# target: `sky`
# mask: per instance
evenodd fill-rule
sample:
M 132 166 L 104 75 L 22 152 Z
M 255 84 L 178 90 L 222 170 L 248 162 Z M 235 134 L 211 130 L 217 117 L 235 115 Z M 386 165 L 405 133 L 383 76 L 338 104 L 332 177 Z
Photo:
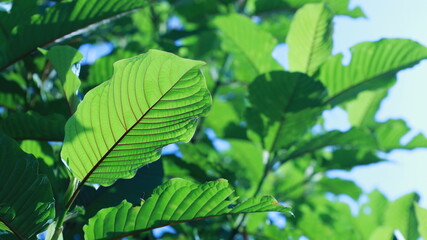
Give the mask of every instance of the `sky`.
M 384 38 L 408 38 L 427 46 L 427 29 L 425 25 L 427 21 L 427 0 L 390 0 L 386 1 L 380 0 L 352 0 L 350 6 L 360 6 L 368 17 L 364 19 L 353 19 L 346 17 L 339 17 L 335 18 L 334 53 L 342 53 L 349 55 L 348 48 L 362 41 L 374 41 Z M 354 168 L 350 173 L 343 171 L 333 171 L 328 175 L 355 180 L 366 192 L 377 188 L 388 197 L 393 200 L 405 194 L 415 191 L 421 195 L 421 205 L 427 208 L 427 149 L 417 149 L 412 151 L 404 150 L 395 150 L 386 156 L 392 161 L 367 166 Z M 390 119 L 404 119 L 412 130 L 403 140 L 408 139 L 422 131 L 427 137 L 427 110 L 424 106 L 427 102 L 427 59 L 413 68 L 398 72 L 398 80 L 395 86 L 390 90 L 389 95 L 382 103 L 376 119 L 381 122 Z M 325 114 L 328 129 L 345 129 L 349 127 L 345 112 L 337 108 Z

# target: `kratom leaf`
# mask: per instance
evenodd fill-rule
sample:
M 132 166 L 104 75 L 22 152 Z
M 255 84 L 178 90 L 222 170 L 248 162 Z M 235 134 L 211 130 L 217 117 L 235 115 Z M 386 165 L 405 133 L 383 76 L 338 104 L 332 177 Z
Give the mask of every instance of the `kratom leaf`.
M 64 138 L 64 129 L 66 120 L 62 115 L 58 114 L 53 114 L 45 116 L 41 115 L 36 112 L 29 112 L 25 113 L 21 112 L 15 112 L 9 114 L 6 118 L 2 119 L 0 117 L 0 128 L 8 135 L 16 140 L 21 140 L 28 139 L 46 141 L 62 141 Z
M 36 234 L 44 230 L 47 225 L 49 220 L 54 217 L 55 210 L 54 207 L 54 201 L 50 184 L 46 176 L 42 176 L 37 173 L 38 167 L 37 161 L 34 156 L 24 153 L 13 140 L 5 136 L 0 136 L 0 209 L 0 237 L 5 234 L 2 230 L 13 233 L 17 239 L 34 239 Z
M 73 113 L 75 112 L 80 101 L 77 96 L 77 92 L 80 86 L 80 79 L 71 70 L 72 66 L 82 60 L 83 56 L 80 52 L 73 48 L 69 46 L 55 46 L 48 50 L 48 51 L 41 49 L 40 50 L 52 64 L 56 71 L 61 84 L 61 86 L 68 103 L 70 112 Z
M 134 176 L 137 169 L 144 165 L 157 160 L 160 156 L 160 149 L 167 144 L 181 141 L 188 142 L 194 133 L 197 118 L 204 115 L 209 108 L 211 100 L 202 74 L 199 69 L 205 63 L 198 61 L 184 59 L 172 54 L 151 49 L 148 53 L 116 62 L 114 66 L 115 72 L 111 80 L 105 82 L 88 92 L 75 113 L 68 121 L 65 128 L 66 133 L 61 155 L 68 165 L 75 177 L 84 183 L 95 183 L 107 186 L 112 184 L 117 178 L 130 178 Z
M 405 121 L 401 120 L 388 120 L 387 122 L 376 124 L 374 128 L 376 139 L 377 137 L 378 150 L 386 151 L 387 152 L 391 151 L 395 149 L 412 149 L 420 147 L 427 147 L 427 138 L 421 133 L 412 139 L 408 144 L 404 145 L 399 142 L 405 134 L 406 135 L 410 130 Z
M 354 225 L 360 234 L 362 239 L 368 239 L 372 236 L 374 231 L 380 226 L 383 225 L 384 219 L 385 218 L 384 213 L 389 205 L 387 198 L 380 192 L 377 189 L 368 194 L 369 201 L 363 204 L 360 208 L 358 216 L 354 218 Z
M 255 9 L 256 7 L 255 13 L 260 14 L 264 12 L 268 12 L 282 10 L 289 10 L 294 11 L 299 8 L 303 7 L 305 4 L 314 3 L 324 2 L 328 4 L 336 15 L 346 15 L 354 18 L 361 17 L 365 16 L 363 12 L 360 7 L 356 7 L 353 9 L 349 9 L 350 0 L 255 0 Z
M 323 135 L 317 136 L 310 139 L 306 141 L 301 141 L 296 145 L 294 150 L 289 153 L 285 160 L 293 159 L 302 155 L 316 151 L 321 149 L 327 146 L 333 146 L 350 147 L 357 148 L 368 147 L 372 148 L 376 144 L 375 139 L 369 132 L 362 129 L 354 128 L 346 132 L 342 132 L 337 130 L 328 132 Z
M 405 239 L 410 240 L 414 240 L 418 239 L 419 235 L 417 229 L 417 222 L 415 210 L 414 202 L 418 202 L 419 196 L 415 193 L 411 193 L 401 197 L 395 201 L 389 204 L 388 208 L 384 214 L 384 225 L 391 227 L 391 228 L 399 230 Z
M 324 89 L 321 83 L 301 73 L 292 73 L 275 71 L 267 74 L 261 75 L 254 80 L 249 87 L 249 99 L 252 106 L 246 110 L 245 116 L 248 126 L 248 137 L 252 140 L 261 144 L 265 150 L 276 150 L 281 147 L 286 146 L 295 141 L 305 133 L 310 126 L 314 124 L 321 113 L 320 104 L 325 94 Z
M 332 48 L 332 36 L 333 30 L 332 25 L 333 13 L 323 2 L 318 4 L 308 4 L 297 11 L 291 24 L 289 32 L 286 39 L 289 49 L 288 56 L 289 66 L 289 70 L 293 72 L 302 72 L 311 76 L 316 72 L 321 64 L 330 56 Z
M 424 226 L 427 226 L 427 211 L 426 209 L 421 207 L 416 203 L 415 204 L 415 210 L 418 223 L 418 230 L 420 234 L 420 235 L 423 239 L 427 239 L 427 228 Z
M 365 91 L 360 93 L 357 98 L 353 100 L 348 102 L 345 106 L 345 108 L 348 114 L 348 118 L 351 125 L 356 127 L 365 126 L 371 126 L 376 123 L 375 116 L 378 110 L 383 99 L 387 96 L 388 92 L 388 88 L 381 88 L 381 89 L 370 91 Z
M 323 191 L 329 192 L 333 193 L 337 195 L 341 194 L 345 194 L 357 201 L 362 192 L 361 188 L 357 186 L 355 182 L 338 178 L 329 178 L 325 177 L 320 180 L 319 180 L 317 184 L 321 187 Z
M 396 73 L 401 70 L 413 66 L 423 59 L 427 58 L 427 48 L 414 41 L 403 39 L 383 39 L 376 42 L 366 42 L 358 44 L 351 48 L 351 61 L 348 65 L 344 66 L 342 64 L 343 55 L 341 54 L 332 57 L 324 63 L 320 69 L 319 78 L 328 90 L 329 96 L 325 102 L 334 105 L 336 105 L 355 97 L 362 91 L 374 89 L 386 86 L 394 79 Z
M 222 39 L 222 47 L 224 51 L 232 53 L 235 58 L 233 61 L 236 77 L 239 81 L 250 82 L 258 75 L 273 70 L 279 70 L 283 68 L 272 58 L 272 53 L 277 44 L 277 42 L 271 34 L 265 31 L 258 26 L 249 18 L 245 16 L 236 14 L 232 14 L 230 15 L 220 16 L 214 19 L 214 25 L 220 30 Z
M 73 1 L 64 1 L 56 3 L 53 6 L 46 9 L 43 14 L 36 14 L 26 21 L 14 22 L 16 26 L 9 24 L 10 25 L 6 32 L 7 42 L 1 45 L 0 58 L 0 70 L 5 68 L 27 55 L 36 50 L 36 48 L 44 46 L 58 39 L 100 22 L 118 17 L 144 7 L 148 5 L 146 0 L 132 0 L 128 1 L 112 0 L 75 0 Z M 20 7 L 15 7 L 16 11 L 12 12 L 11 18 L 15 18 L 28 10 Z M 1 18 L 0 25 L 3 25 L 5 20 Z M 15 27 L 18 31 L 12 31 Z M 29 10 L 35 12 L 34 8 Z M 34 5 L 33 7 L 39 7 Z
M 155 189 L 151 197 L 141 203 L 141 206 L 132 207 L 132 204 L 124 201 L 118 206 L 101 210 L 96 216 L 90 219 L 88 224 L 84 226 L 85 239 L 89 240 L 96 239 L 118 239 L 164 226 L 214 217 L 237 214 L 272 211 L 277 211 L 285 213 L 289 213 L 289 209 L 283 206 L 270 196 L 266 196 L 258 198 L 251 198 L 242 202 L 237 202 L 238 197 L 233 194 L 233 190 L 225 179 L 220 179 L 214 182 L 210 182 L 200 185 L 181 179 L 173 179 Z

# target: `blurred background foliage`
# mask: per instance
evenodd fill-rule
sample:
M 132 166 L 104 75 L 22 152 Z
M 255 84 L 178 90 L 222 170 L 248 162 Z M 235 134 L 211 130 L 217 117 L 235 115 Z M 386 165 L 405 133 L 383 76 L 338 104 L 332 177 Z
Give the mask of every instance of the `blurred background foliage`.
M 83 98 L 84 94 L 113 75 L 112 65 L 115 61 L 137 55 L 154 48 L 171 52 L 183 57 L 205 61 L 207 65 L 203 69 L 214 102 L 208 117 L 201 119 L 194 137 L 189 144 L 175 144 L 164 149 L 161 160 L 143 167 L 132 180 L 118 180 L 113 186 L 96 190 L 91 187 L 83 188 L 75 203 L 78 207 L 65 223 L 64 239 L 82 239 L 82 227 L 99 209 L 118 204 L 124 199 L 136 204 L 149 196 L 154 188 L 169 178 L 178 177 L 200 183 L 219 178 L 228 179 L 239 195 L 246 197 L 272 195 L 285 205 L 292 207 L 293 215 L 263 213 L 241 216 L 224 217 L 177 225 L 134 237 L 136 239 L 403 239 L 427 238 L 427 210 L 418 206 L 418 197 L 415 192 L 390 202 L 380 191 L 365 192 L 352 181 L 328 177 L 327 172 L 334 169 L 349 170 L 356 166 L 386 161 L 383 153 L 396 149 L 411 149 L 427 146 L 427 139 L 421 133 L 403 146 L 399 140 L 410 130 L 403 120 L 375 121 L 374 116 L 389 88 L 394 84 L 397 71 L 414 65 L 427 57 L 427 49 L 414 41 L 399 39 L 386 39 L 371 43 L 361 43 L 352 48 L 352 62 L 344 66 L 341 55 L 331 56 L 334 15 L 342 15 L 352 18 L 365 17 L 361 8 L 349 9 L 349 0 L 198 0 L 132 1 L 136 9 L 108 20 L 72 35 L 67 34 L 81 29 L 77 22 L 59 26 L 65 30 L 48 40 L 36 35 L 57 29 L 39 23 L 40 29 L 27 33 L 24 26 L 37 24 L 35 14 L 47 14 L 49 9 L 62 1 L 37 1 L 15 0 L 11 10 L 6 8 L 11 2 L 3 0 L 0 18 L 4 24 L 0 36 L 1 60 L 0 127 L 3 132 L 19 141 L 23 150 L 36 156 L 40 163 L 39 171 L 55 181 L 52 186 L 55 199 L 61 199 L 66 189 L 68 177 L 58 153 L 64 136 L 64 124 L 71 114 L 59 81 L 60 73 L 36 47 L 49 47 L 53 45 L 67 45 L 80 50 L 84 58 L 69 65 L 82 81 L 77 97 Z M 347 131 L 325 131 L 322 112 L 339 105 L 348 112 L 352 128 Z M 278 43 L 286 43 L 289 49 L 287 70 L 271 56 Z M 19 52 L 14 44 L 23 44 Z M 91 25 L 96 19 L 80 26 Z

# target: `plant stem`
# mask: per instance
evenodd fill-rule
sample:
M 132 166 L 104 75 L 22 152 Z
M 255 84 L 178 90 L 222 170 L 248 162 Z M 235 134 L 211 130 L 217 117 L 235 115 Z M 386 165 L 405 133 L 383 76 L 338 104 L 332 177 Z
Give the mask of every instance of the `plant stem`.
M 275 161 L 274 162 L 275 157 L 275 154 L 269 154 L 267 164 L 266 162 L 262 177 L 261 178 L 253 195 L 253 197 L 256 197 L 259 193 L 260 192 L 265 181 Z M 229 240 L 232 240 L 239 231 L 246 218 L 247 214 L 244 214 L 242 218 L 240 220 L 236 227 L 234 227 L 230 235 Z

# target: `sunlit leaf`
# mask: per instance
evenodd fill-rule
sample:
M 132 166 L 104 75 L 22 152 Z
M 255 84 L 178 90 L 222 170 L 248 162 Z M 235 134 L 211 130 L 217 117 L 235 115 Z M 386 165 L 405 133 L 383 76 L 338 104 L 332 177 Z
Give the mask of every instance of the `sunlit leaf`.
M 105 82 L 90 91 L 79 105 L 77 111 L 66 124 L 66 133 L 62 153 L 62 157 L 68 164 L 76 178 L 83 182 L 96 183 L 106 186 L 111 185 L 117 178 L 130 178 L 134 176 L 137 168 L 156 160 L 160 157 L 160 149 L 167 144 L 181 141 L 188 142 L 194 133 L 197 118 L 204 115 L 208 111 L 210 104 L 210 96 L 206 88 L 204 78 L 199 69 L 203 62 L 184 59 L 172 54 L 156 50 L 151 50 L 145 54 L 116 62 L 114 66 L 115 72 L 111 80 Z
M 374 89 L 389 85 L 398 71 L 413 66 L 423 59 L 427 58 L 427 48 L 414 41 L 403 39 L 383 39 L 376 42 L 366 42 L 358 44 L 351 48 L 351 61 L 347 66 L 342 65 L 343 55 L 340 54 L 330 58 L 320 69 L 319 78 L 328 90 L 328 99 L 324 102 L 334 105 L 339 104 L 355 97 L 362 91 Z
M 278 63 L 273 59 L 272 54 L 277 42 L 271 34 L 265 31 L 258 26 L 249 18 L 245 16 L 236 14 L 221 16 L 214 19 L 214 25 L 220 30 L 223 41 L 222 44 L 224 51 L 234 54 L 233 65 L 234 73 L 239 81 L 250 82 L 258 75 L 269 71 L 282 69 Z
M 286 42 L 287 42 L 289 49 L 288 58 L 290 71 L 302 72 L 311 76 L 316 72 L 321 64 L 330 56 L 332 49 L 332 20 L 334 15 L 327 5 L 323 3 L 317 4 L 308 4 L 301 8 L 295 15 L 290 27 Z
M 141 203 L 141 206 L 132 207 L 132 204 L 124 201 L 118 206 L 102 210 L 93 218 L 90 219 L 88 224 L 84 228 L 86 240 L 97 239 L 118 238 L 132 235 L 164 226 L 226 215 L 270 211 L 276 211 L 288 213 L 289 209 L 279 204 L 273 197 L 267 196 L 256 198 L 251 198 L 245 201 L 237 202 L 237 197 L 233 193 L 233 189 L 229 186 L 227 181 L 222 179 L 201 185 L 195 184 L 182 179 L 173 179 L 155 189 L 151 197 Z
M 421 207 L 417 204 L 415 202 L 415 210 L 418 223 L 418 230 L 420 234 L 420 235 L 423 239 L 427 239 L 427 228 L 424 226 L 427 226 L 427 211 L 426 209 Z
M 415 193 L 411 193 L 401 197 L 395 201 L 390 204 L 384 215 L 385 220 L 384 225 L 391 227 L 400 231 L 404 238 L 410 240 L 414 240 L 418 239 L 419 235 L 417 229 L 417 222 L 414 203 L 419 200 L 419 196 Z

